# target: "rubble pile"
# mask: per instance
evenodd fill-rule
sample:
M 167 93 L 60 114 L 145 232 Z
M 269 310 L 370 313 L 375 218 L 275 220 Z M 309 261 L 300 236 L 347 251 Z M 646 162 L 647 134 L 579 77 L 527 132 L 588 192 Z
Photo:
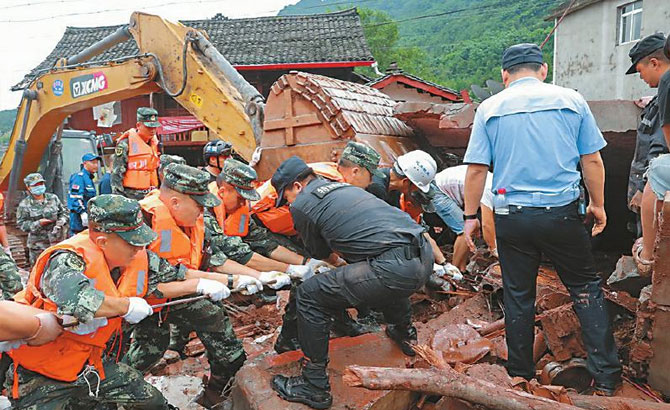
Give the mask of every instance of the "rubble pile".
M 639 277 L 629 256 L 622 257 L 609 279 L 605 294 L 614 322 L 615 338 L 624 367 L 625 384 L 615 399 L 578 395 L 590 387 L 592 380 L 586 368 L 586 352 L 582 341 L 581 330 L 569 293 L 551 266 L 543 264 L 538 273 L 534 354 L 538 381 L 529 382 L 510 378 L 502 366 L 507 357 L 503 311 L 501 270 L 496 260 L 482 251 L 473 257 L 462 282 L 451 281 L 451 291 L 429 290 L 411 296 L 418 335 L 418 357 L 411 359 L 402 355 L 397 347 L 381 333 L 350 338 L 346 337 L 331 340 L 330 376 L 335 400 L 333 408 L 375 408 L 408 409 L 413 402 L 420 409 L 466 409 L 476 405 L 493 408 L 493 402 L 467 400 L 457 395 L 446 397 L 431 389 L 422 390 L 407 381 L 427 376 L 465 381 L 487 391 L 493 386 L 516 400 L 517 394 L 535 408 L 560 405 L 569 408 L 665 408 L 661 393 L 646 384 L 653 367 L 655 326 L 658 321 L 659 304 L 654 300 L 650 278 Z M 239 374 L 232 392 L 233 408 L 267 409 L 282 403 L 268 385 L 271 375 L 299 370 L 297 361 L 303 354 L 299 351 L 276 355 L 272 347 L 281 327 L 281 316 L 288 301 L 288 291 L 280 291 L 273 303 L 240 299 L 225 302 L 236 332 L 243 341 L 249 359 Z M 177 383 L 185 383 L 181 395 L 187 396 L 198 390 L 208 370 L 204 347 L 194 333 L 184 351 L 184 359 L 176 352 L 168 351 L 163 359 L 152 371 L 152 382 L 166 392 Z M 353 376 L 360 366 L 373 366 L 368 369 L 388 369 L 398 383 L 376 393 L 349 385 L 368 387 L 366 370 L 360 370 L 362 379 Z M 405 380 L 402 369 L 443 373 L 408 374 Z M 384 386 L 375 378 L 371 385 Z M 197 409 L 193 403 L 183 408 Z

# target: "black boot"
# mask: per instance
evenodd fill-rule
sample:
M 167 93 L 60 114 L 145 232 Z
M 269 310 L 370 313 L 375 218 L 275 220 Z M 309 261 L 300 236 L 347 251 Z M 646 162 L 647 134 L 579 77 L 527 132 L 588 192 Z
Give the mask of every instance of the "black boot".
M 397 343 L 405 355 L 412 356 L 412 357 L 416 355 L 416 353 L 412 347 L 417 341 L 417 335 L 415 326 L 410 326 L 404 329 L 401 326 L 388 324 L 386 328 L 386 333 L 391 339 Z
M 332 329 L 335 334 L 339 336 L 346 336 L 353 337 L 372 332 L 368 326 L 365 326 L 360 323 L 352 318 L 347 311 L 342 311 L 342 313 L 334 318 Z
M 314 363 L 305 359 L 301 376 L 290 377 L 281 375 L 274 376 L 271 382 L 272 388 L 279 394 L 282 399 L 292 402 L 302 403 L 316 409 L 327 409 L 331 407 L 332 403 L 332 397 L 330 393 L 330 387 L 326 370 L 327 362 L 319 363 Z
M 217 371 L 217 375 L 211 374 L 206 383 L 204 391 L 196 400 L 198 404 L 208 409 L 217 408 L 216 406 L 225 401 L 228 395 L 229 391 L 225 391 L 229 386 L 231 380 L 244 363 L 246 359 L 246 355 L 244 354 L 233 362 L 228 364 L 223 371 Z
M 381 326 L 372 312 L 370 311 L 367 315 L 358 317 L 357 322 L 367 330 L 366 334 L 367 333 L 376 333 L 382 331 Z
M 274 350 L 279 354 L 290 351 L 300 350 L 301 346 L 297 337 L 288 336 L 282 331 L 279 335 L 276 341 L 274 346 Z

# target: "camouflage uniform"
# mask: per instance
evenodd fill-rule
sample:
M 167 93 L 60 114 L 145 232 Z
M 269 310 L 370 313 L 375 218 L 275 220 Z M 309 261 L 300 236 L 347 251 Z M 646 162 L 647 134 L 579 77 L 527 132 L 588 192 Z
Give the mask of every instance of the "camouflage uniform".
M 116 145 L 115 152 L 113 159 L 112 169 L 110 179 L 113 194 L 119 194 L 131 199 L 142 200 L 151 189 L 145 190 L 140 190 L 129 188 L 123 186 L 123 181 L 128 165 L 128 139 L 120 140 Z M 156 119 L 158 114 L 155 109 L 147 107 L 140 107 L 137 111 L 137 122 L 142 122 L 145 126 L 155 128 L 161 125 Z
M 187 165 L 186 161 L 183 157 L 176 155 L 172 155 L 164 154 L 160 156 L 159 174 L 159 178 L 162 182 L 163 176 L 163 172 L 166 166 L 173 163 L 175 163 Z
M 134 339 L 128 352 L 122 361 L 145 373 L 162 358 L 169 345 L 170 339 L 170 324 L 186 324 L 194 329 L 206 348 L 211 370 L 210 384 L 221 381 L 225 383 L 239 369 L 246 358 L 241 341 L 237 339 L 223 305 L 207 299 L 170 307 L 169 312 L 152 316 L 139 323 L 134 330 Z M 206 172 L 181 164 L 171 164 L 164 169 L 163 185 L 177 192 L 187 193 L 197 202 L 206 207 L 218 206 L 219 200 L 209 192 L 207 185 L 209 178 Z M 205 266 L 200 266 L 203 270 L 223 264 L 227 259 L 226 255 L 215 248 Z M 205 246 L 209 246 L 210 235 L 206 228 Z M 178 270 L 186 271 L 186 266 L 177 265 Z M 158 279 L 165 282 L 172 280 Z
M 13 296 L 23 288 L 16 264 L 13 259 L 0 248 L 0 300 L 11 300 Z M 0 355 L 0 386 L 4 385 L 5 374 L 11 363 L 11 358 L 7 355 Z
M 30 194 L 19 203 L 16 215 L 18 228 L 27 233 L 28 233 L 27 244 L 29 251 L 29 258 L 31 266 L 35 262 L 38 256 L 47 248 L 52 244 L 58 243 L 63 239 L 64 227 L 68 222 L 68 213 L 64 206 L 56 195 L 51 193 L 45 193 L 43 201 L 38 201 Z M 41 175 L 37 173 L 27 175 L 24 181 L 28 187 L 44 181 Z M 55 221 L 45 226 L 41 226 L 39 220 L 44 218 Z
M 0 248 L 0 300 L 12 300 L 13 295 L 23 289 L 21 278 L 18 273 L 18 269 L 14 260 Z
M 99 382 L 98 397 L 91 397 L 90 392 L 95 392 L 98 381 L 96 374 L 80 375 L 75 382 L 61 382 L 21 367 L 17 369 L 19 384 L 19 399 L 12 399 L 13 408 L 39 409 L 104 408 L 109 405 L 121 404 L 127 409 L 169 409 L 168 404 L 160 392 L 145 381 L 140 373 L 126 365 L 105 360 L 104 365 L 105 378 Z M 105 299 L 104 293 L 94 288 L 84 273 L 86 268 L 84 259 L 72 251 L 60 250 L 51 256 L 43 274 L 41 290 L 45 296 L 57 305 L 59 315 L 71 315 L 81 322 L 91 321 Z M 138 217 L 140 208 L 138 202 L 116 195 L 102 195 L 89 200 L 88 211 L 91 222 L 100 232 L 115 232 L 133 246 L 144 246 L 156 237 L 146 225 L 128 230 L 141 222 Z M 162 275 L 176 277 L 177 273 L 171 266 L 160 263 L 159 257 L 149 251 L 149 292 L 156 292 L 157 282 L 155 278 Z M 6 388 L 11 389 L 14 375 L 13 366 L 7 373 Z M 118 267 L 110 272 L 113 279 L 117 279 L 122 272 Z M 116 232 L 114 228 L 122 228 L 123 232 Z
M 253 183 L 257 180 L 257 174 L 253 168 L 241 162 L 234 159 L 227 159 L 224 163 L 224 165 L 220 175 L 223 181 L 234 186 L 239 194 L 244 198 L 250 201 L 257 201 L 261 197 L 253 187 Z M 280 245 L 266 228 L 257 224 L 253 218 L 249 222 L 249 226 L 247 235 L 242 237 L 242 241 L 249 245 L 253 251 L 267 257 Z
M 205 226 L 205 230 L 209 233 L 211 238 L 212 254 L 223 254 L 228 258 L 245 266 L 250 261 L 254 253 L 250 246 L 246 243 L 238 236 L 227 236 L 210 210 L 205 210 L 204 216 Z

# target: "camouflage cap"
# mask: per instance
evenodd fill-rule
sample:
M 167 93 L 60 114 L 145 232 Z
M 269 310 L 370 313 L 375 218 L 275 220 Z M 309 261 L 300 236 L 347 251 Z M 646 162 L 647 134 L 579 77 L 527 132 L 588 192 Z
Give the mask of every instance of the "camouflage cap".
M 41 182 L 44 183 L 45 181 L 43 177 L 40 173 L 32 173 L 27 175 L 24 179 L 24 181 L 25 185 L 29 187 Z
M 367 169 L 372 175 L 381 176 L 381 172 L 378 170 L 378 166 L 381 159 L 379 153 L 367 144 L 351 141 L 349 141 L 343 151 L 341 157 L 358 165 Z
M 165 168 L 167 166 L 170 164 L 174 163 L 181 164 L 186 164 L 186 160 L 182 157 L 177 155 L 173 155 L 163 154 L 160 157 L 159 172 L 162 172 Z
M 143 123 L 145 126 L 154 128 L 162 125 L 158 121 L 158 113 L 155 109 L 148 107 L 141 107 L 137 109 L 137 122 Z
M 260 195 L 254 188 L 253 184 L 257 179 L 257 173 L 252 167 L 234 159 L 227 159 L 221 172 L 220 179 L 235 187 L 238 193 L 247 200 L 256 201 L 260 199 Z
M 88 208 L 89 224 L 92 229 L 99 232 L 116 234 L 133 246 L 147 246 L 157 238 L 157 234 L 153 232 L 149 226 L 145 224 L 142 217 L 141 208 L 137 201 L 115 194 L 102 194 L 91 199 L 88 203 Z
M 219 199 L 209 191 L 208 185 L 210 181 L 210 176 L 208 172 L 183 164 L 173 163 L 166 166 L 163 172 L 163 184 L 168 188 L 181 193 L 186 194 L 201 205 L 208 208 L 217 206 L 221 203 Z

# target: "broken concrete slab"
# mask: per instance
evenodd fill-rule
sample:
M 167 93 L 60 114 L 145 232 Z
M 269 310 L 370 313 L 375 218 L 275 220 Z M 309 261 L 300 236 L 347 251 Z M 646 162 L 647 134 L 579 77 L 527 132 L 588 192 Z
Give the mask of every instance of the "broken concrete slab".
M 586 353 L 581 336 L 581 327 L 577 316 L 573 309 L 572 304 L 567 304 L 542 313 L 540 319 L 547 345 L 557 361 L 565 361 L 575 357 L 586 357 Z
M 651 282 L 651 278 L 641 276 L 638 271 L 634 259 L 630 256 L 623 255 L 618 261 L 614 271 L 607 280 L 607 284 L 612 290 L 619 291 L 625 291 L 634 297 L 638 297 L 642 288 L 650 284 Z
M 654 260 L 652 276 L 652 300 L 655 304 L 670 306 L 670 193 L 666 193 L 666 197 L 663 203 L 662 213 L 659 216 L 659 226 L 656 239 L 654 254 Z
M 466 300 L 449 311 L 425 323 L 415 323 L 418 334 L 418 344 L 430 345 L 434 334 L 448 325 L 459 324 L 467 324 L 468 320 L 480 320 L 488 322 L 493 322 L 500 317 L 491 311 L 487 302 L 486 296 L 480 293 Z
M 372 391 L 365 389 L 345 386 L 342 382 L 342 374 L 346 366 L 353 364 L 405 368 L 409 360 L 394 343 L 382 333 L 373 333 L 351 338 L 347 337 L 330 340 L 329 353 L 330 358 L 329 373 L 334 405 L 330 409 L 343 410 L 356 409 L 377 410 L 408 409 L 416 397 L 415 393 L 398 391 Z M 241 410 L 273 410 L 277 409 L 298 410 L 308 409 L 307 406 L 282 400 L 271 388 L 270 381 L 274 374 L 299 375 L 299 360 L 302 356 L 301 350 L 277 355 L 273 354 L 259 357 L 249 361 L 238 371 L 232 393 L 233 408 Z
M 435 351 L 441 354 L 444 360 L 449 364 L 462 363 L 470 364 L 478 361 L 488 354 L 494 346 L 490 340 L 483 337 L 474 329 L 471 326 L 463 324 L 447 325 L 434 335 L 431 347 Z
M 670 332 L 667 331 L 670 329 L 670 307 L 664 306 L 657 306 L 654 316 L 653 327 L 653 338 L 651 342 L 652 357 L 649 363 L 649 374 L 648 381 L 651 386 L 666 395 L 670 395 L 670 372 L 667 371 L 670 369 Z
M 177 376 L 155 376 L 147 377 L 146 380 L 155 387 L 163 394 L 170 404 L 182 410 L 201 410 L 205 408 L 195 403 L 195 399 L 201 394 L 204 388 L 202 379 L 191 376 L 175 375 Z

